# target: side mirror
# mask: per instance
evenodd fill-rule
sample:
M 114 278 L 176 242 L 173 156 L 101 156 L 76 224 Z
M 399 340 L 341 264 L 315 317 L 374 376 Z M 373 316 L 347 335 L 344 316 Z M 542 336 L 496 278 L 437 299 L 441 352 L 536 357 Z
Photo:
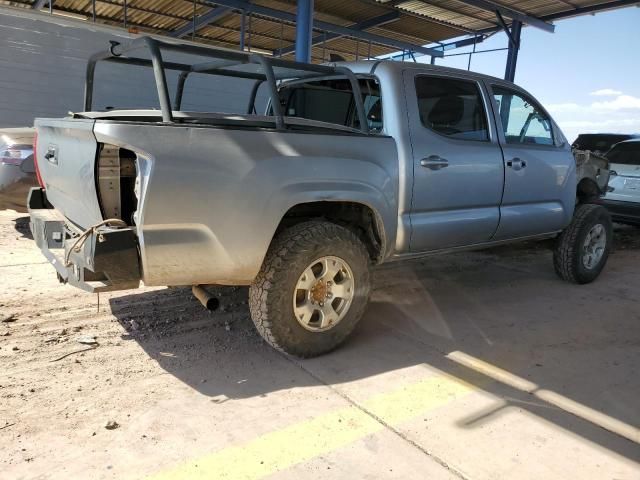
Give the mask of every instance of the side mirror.
M 24 173 L 30 174 L 34 174 L 35 172 L 35 167 L 34 158 L 33 154 L 24 159 L 20 166 L 21 171 Z

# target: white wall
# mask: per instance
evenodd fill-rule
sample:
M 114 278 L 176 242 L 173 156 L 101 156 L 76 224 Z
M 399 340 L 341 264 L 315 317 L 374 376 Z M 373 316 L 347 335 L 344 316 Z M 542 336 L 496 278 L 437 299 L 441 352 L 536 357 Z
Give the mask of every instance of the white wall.
M 125 42 L 134 37 L 125 30 L 36 12 L 29 12 L 0 7 L 0 127 L 31 126 L 35 117 L 63 117 L 70 111 L 82 111 L 86 62 L 91 54 L 109 48 L 109 39 Z M 96 69 L 93 109 L 102 109 L 106 106 L 140 108 L 159 107 L 151 68 L 99 63 Z M 237 112 L 245 112 L 251 81 L 206 75 L 195 75 L 187 81 L 182 106 L 182 110 Z M 172 98 L 177 74 L 172 72 L 167 75 Z M 194 63 L 205 59 L 190 56 L 189 61 Z M 165 60 L 180 60 L 175 57 L 165 56 Z

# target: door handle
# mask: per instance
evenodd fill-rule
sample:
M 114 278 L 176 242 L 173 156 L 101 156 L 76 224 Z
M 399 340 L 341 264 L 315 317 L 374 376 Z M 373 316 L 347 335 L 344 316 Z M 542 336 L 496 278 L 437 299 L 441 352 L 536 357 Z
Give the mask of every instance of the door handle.
M 521 169 L 526 167 L 526 161 L 516 157 L 506 162 L 507 166 L 514 169 L 515 170 L 521 170 Z
M 423 159 L 420 161 L 420 165 L 431 170 L 438 170 L 447 167 L 449 164 L 447 160 L 437 155 L 431 155 Z

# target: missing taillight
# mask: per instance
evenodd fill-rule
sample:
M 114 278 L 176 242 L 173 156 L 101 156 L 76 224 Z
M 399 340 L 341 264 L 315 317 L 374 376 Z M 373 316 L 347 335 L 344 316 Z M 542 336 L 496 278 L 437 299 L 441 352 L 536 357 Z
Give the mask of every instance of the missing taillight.
M 37 141 L 38 137 L 37 130 L 34 134 L 33 147 L 34 168 L 35 170 L 36 178 L 40 187 L 45 190 L 45 185 L 42 178 L 38 164 L 37 149 Z
M 136 166 L 136 154 L 130 150 L 107 144 L 100 144 L 97 162 L 97 189 L 103 218 L 118 218 L 130 225 L 134 224 L 133 215 L 137 208 L 137 198 L 134 191 L 137 171 Z

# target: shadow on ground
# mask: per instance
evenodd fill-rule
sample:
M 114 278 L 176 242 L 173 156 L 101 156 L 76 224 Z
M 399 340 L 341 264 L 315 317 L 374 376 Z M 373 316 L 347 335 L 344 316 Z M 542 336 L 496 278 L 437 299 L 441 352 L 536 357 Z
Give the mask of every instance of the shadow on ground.
M 257 335 L 249 318 L 246 288 L 211 289 L 219 296 L 223 310 L 209 314 L 185 288 L 161 290 L 111 299 L 111 310 L 127 332 L 123 338 L 137 341 L 166 371 L 203 394 L 221 399 L 263 396 L 278 390 L 324 383 L 334 386 L 417 365 L 428 365 L 496 396 L 495 409 L 468 412 L 457 424 L 460 429 L 472 429 L 497 420 L 509 407 L 525 410 L 568 431 L 635 461 L 640 461 L 639 444 L 609 432 L 597 424 L 570 413 L 534 395 L 538 391 L 553 392 L 576 405 L 602 413 L 619 425 L 637 429 L 640 425 L 638 367 L 640 363 L 640 303 L 635 287 L 639 280 L 637 270 L 618 265 L 613 254 L 611 264 L 596 283 L 584 286 L 569 285 L 558 280 L 553 273 L 550 253 L 533 244 L 509 247 L 383 266 L 375 270 L 375 289 L 370 307 L 351 339 L 336 352 L 316 359 L 301 361 L 287 358 L 270 349 Z M 533 387 L 525 392 L 460 359 L 479 361 Z M 626 230 L 621 249 L 636 249 L 640 230 Z M 291 362 L 311 375 L 291 375 Z
M 29 216 L 23 216 L 15 219 L 15 230 L 22 235 L 22 237 L 29 239 L 33 239 L 32 233 L 31 233 L 29 224 L 30 218 Z

